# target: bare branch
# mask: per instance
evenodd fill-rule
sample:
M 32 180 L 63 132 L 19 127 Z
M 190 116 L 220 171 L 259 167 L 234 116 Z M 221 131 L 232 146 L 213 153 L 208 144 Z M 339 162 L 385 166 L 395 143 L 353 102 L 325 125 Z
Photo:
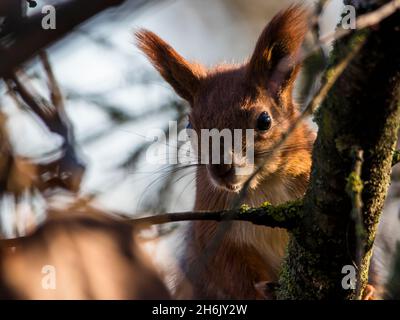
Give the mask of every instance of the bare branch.
M 96 0 L 88 1 L 72 0 L 55 6 L 57 13 L 57 28 L 53 30 L 46 30 L 42 28 L 41 22 L 43 17 L 41 13 L 28 18 L 25 18 L 15 31 L 14 38 L 16 39 L 11 45 L 6 48 L 1 48 L 0 53 L 0 76 L 3 77 L 9 75 L 18 66 L 36 54 L 41 49 L 48 46 L 55 41 L 63 37 L 75 27 L 98 13 L 111 7 L 122 4 L 125 0 Z
M 52 94 L 54 102 L 58 104 L 58 108 L 50 104 L 44 99 L 40 99 L 40 102 L 32 95 L 20 80 L 16 74 L 11 74 L 10 78 L 6 81 L 10 91 L 16 91 L 10 94 L 17 103 L 19 100 L 15 93 L 16 92 L 25 104 L 40 118 L 50 131 L 60 135 L 63 139 L 63 143 L 62 148 L 63 154 L 61 158 L 47 165 L 43 166 L 43 171 L 53 171 L 57 172 L 55 181 L 57 185 L 61 185 L 72 191 L 76 191 L 79 187 L 80 183 L 85 167 L 78 157 L 75 150 L 75 142 L 72 127 L 62 107 L 62 102 L 57 95 L 61 95 L 60 91 Z M 56 86 L 56 91 L 59 90 L 58 86 L 53 75 L 53 82 L 52 87 Z M 50 64 L 46 67 L 50 68 Z
M 39 54 L 41 60 L 45 71 L 48 78 L 48 83 L 50 90 L 50 94 L 52 103 L 55 108 L 60 112 L 64 110 L 64 102 L 61 90 L 56 79 L 52 68 L 47 54 L 46 51 L 42 50 Z
M 357 29 L 361 29 L 378 24 L 380 22 L 393 14 L 398 10 L 400 9 L 400 0 L 393 0 L 374 11 L 363 15 L 358 18 L 357 21 L 356 25 Z
M 358 17 L 356 21 L 356 30 L 360 31 L 359 30 L 374 26 L 393 14 L 400 8 L 400 0 L 392 0 L 392 1 L 382 6 L 374 11 L 364 14 Z M 355 30 L 350 29 L 346 29 L 340 28 L 333 32 L 326 35 L 320 38 L 320 43 L 328 43 L 332 41 L 341 39 Z M 319 48 L 318 45 L 315 50 Z
M 25 85 L 23 85 L 16 74 L 12 74 L 7 81 L 10 91 L 14 91 L 19 94 L 19 95 L 25 104 L 45 123 L 52 132 L 52 127 L 53 119 L 52 119 L 55 114 L 55 110 L 54 110 L 49 106 L 41 106 L 31 94 L 28 90 Z
M 361 178 L 362 165 L 363 161 L 363 150 L 355 146 L 353 152 L 354 161 L 353 170 L 347 179 L 346 191 L 350 198 L 351 198 L 352 206 L 351 216 L 354 222 L 355 227 L 356 247 L 356 266 L 359 270 L 361 266 L 361 260 L 364 255 L 364 249 L 363 245 L 365 240 L 365 230 L 363 222 L 363 214 L 362 209 L 363 205 L 362 198 L 363 182 Z M 359 278 L 356 284 L 356 297 L 361 298 L 362 283 Z M 359 272 L 358 276 L 361 274 Z

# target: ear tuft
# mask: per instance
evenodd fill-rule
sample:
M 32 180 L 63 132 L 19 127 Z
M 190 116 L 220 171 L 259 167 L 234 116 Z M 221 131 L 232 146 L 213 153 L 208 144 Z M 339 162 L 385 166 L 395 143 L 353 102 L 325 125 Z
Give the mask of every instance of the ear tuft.
M 300 4 L 295 4 L 277 14 L 270 22 L 263 31 L 259 38 L 255 49 L 248 66 L 251 78 L 257 81 L 263 81 L 262 85 L 272 81 L 272 85 L 276 87 L 276 89 L 281 91 L 289 87 L 294 80 L 299 68 L 295 62 L 295 58 L 309 29 L 308 23 L 310 15 L 309 10 Z
M 138 45 L 141 50 L 148 58 L 161 75 L 174 89 L 180 96 L 190 102 L 193 102 L 193 98 L 197 91 L 200 84 L 200 81 L 204 74 L 203 70 L 199 65 L 188 62 L 181 56 L 168 44 L 155 34 L 150 31 L 143 29 L 135 33 Z

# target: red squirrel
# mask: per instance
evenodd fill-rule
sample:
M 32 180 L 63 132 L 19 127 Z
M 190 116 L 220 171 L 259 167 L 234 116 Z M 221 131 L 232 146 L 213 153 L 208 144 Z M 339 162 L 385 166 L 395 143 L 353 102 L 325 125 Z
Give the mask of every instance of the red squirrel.
M 251 58 L 245 63 L 238 65 L 222 65 L 209 69 L 199 64 L 187 61 L 170 46 L 151 31 L 142 30 L 136 33 L 138 45 L 162 76 L 182 98 L 188 101 L 191 107 L 189 119 L 192 128 L 198 133 L 202 129 L 254 129 L 254 166 L 248 175 L 235 175 L 238 163 L 197 165 L 195 211 L 211 211 L 227 209 L 236 201 L 244 184 L 252 173 L 257 172 L 249 185 L 249 189 L 241 203 L 257 207 L 266 201 L 277 204 L 302 197 L 308 184 L 311 161 L 311 152 L 315 134 L 303 121 L 274 153 L 269 152 L 300 114 L 292 95 L 293 86 L 300 67 L 295 61 L 308 29 L 309 11 L 301 5 L 292 5 L 275 16 L 261 33 Z M 176 298 L 237 299 L 255 299 L 261 296 L 255 284 L 266 282 L 276 282 L 287 242 L 286 230 L 256 226 L 246 222 L 234 222 L 226 231 L 208 256 L 204 257 L 217 231 L 218 223 L 205 221 L 191 222 L 186 235 L 182 265 L 185 276 L 177 283 Z

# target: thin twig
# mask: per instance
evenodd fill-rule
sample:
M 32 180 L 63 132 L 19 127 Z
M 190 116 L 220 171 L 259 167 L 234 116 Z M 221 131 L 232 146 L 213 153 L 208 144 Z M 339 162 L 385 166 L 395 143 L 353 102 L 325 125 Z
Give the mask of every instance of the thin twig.
M 44 169 L 50 171 L 56 171 L 57 184 L 59 184 L 74 192 L 78 189 L 85 167 L 78 157 L 75 148 L 75 142 L 72 125 L 69 121 L 59 97 L 62 94 L 56 92 L 53 96 L 54 102 L 58 104 L 58 108 L 50 104 L 47 100 L 43 99 L 37 100 L 20 80 L 17 75 L 13 73 L 8 77 L 7 81 L 10 91 L 15 91 L 26 105 L 40 118 L 50 131 L 60 135 L 63 139 L 62 149 L 63 153 L 61 158 L 50 164 Z M 60 91 L 53 75 L 53 89 Z M 16 95 L 10 94 L 15 99 Z M 15 100 L 18 104 L 19 99 Z M 47 67 L 50 68 L 49 64 Z
M 354 160 L 353 169 L 348 178 L 347 177 L 346 191 L 350 198 L 351 198 L 352 206 L 351 216 L 354 222 L 355 228 L 355 232 L 356 242 L 355 246 L 356 250 L 356 266 L 358 270 L 356 286 L 356 296 L 361 298 L 361 293 L 363 284 L 361 282 L 361 270 L 362 258 L 364 255 L 365 231 L 363 219 L 363 214 L 362 210 L 363 206 L 362 198 L 363 182 L 361 178 L 363 159 L 363 150 L 355 146 L 352 151 Z
M 356 28 L 355 30 L 339 28 L 332 32 L 320 38 L 319 42 L 311 52 L 318 49 L 322 43 L 323 44 L 329 43 L 332 41 L 336 41 L 353 32 L 356 30 L 361 30 L 375 25 L 382 21 L 396 12 L 400 7 L 400 0 L 392 0 L 392 1 L 371 12 L 363 14 L 357 18 L 356 23 Z M 301 61 L 305 60 L 303 56 L 300 60 Z
M 302 216 L 302 210 L 303 206 L 302 201 L 298 200 L 275 206 L 270 204 L 266 204 L 258 208 L 243 207 L 235 210 L 226 210 L 211 212 L 203 212 L 205 211 L 195 212 L 169 213 L 130 220 L 131 223 L 138 227 L 183 221 L 223 221 L 245 221 L 264 226 L 284 228 L 290 230 L 298 225 L 299 220 Z
M 7 79 L 7 83 L 12 84 L 9 88 L 18 93 L 21 98 L 24 102 L 49 128 L 52 132 L 52 125 L 53 119 L 55 112 L 50 106 L 41 106 L 36 100 L 30 93 L 24 84 L 20 81 L 18 76 L 14 73 Z
M 39 56 L 41 60 L 48 79 L 48 83 L 50 91 L 51 101 L 53 105 L 58 111 L 58 112 L 62 112 L 64 109 L 64 101 L 61 90 L 56 79 L 52 68 L 46 51 L 42 50 L 41 52 L 40 50 Z
M 51 44 L 55 41 L 60 39 L 72 30 L 78 25 L 92 17 L 98 13 L 103 11 L 111 7 L 121 5 L 125 0 L 100 0 L 90 1 L 71 0 L 55 5 L 57 14 L 57 24 L 56 29 L 52 30 L 42 29 L 42 23 L 43 15 L 39 13 L 22 20 L 20 24 L 16 26 L 12 35 L 15 40 L 6 48 L 1 48 L 0 53 L 0 77 L 8 76 L 21 64 L 35 55 L 41 49 Z

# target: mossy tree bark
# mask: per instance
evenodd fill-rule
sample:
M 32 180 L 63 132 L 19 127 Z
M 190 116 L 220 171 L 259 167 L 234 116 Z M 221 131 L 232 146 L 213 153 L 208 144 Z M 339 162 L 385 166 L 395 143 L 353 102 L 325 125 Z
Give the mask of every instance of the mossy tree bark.
M 319 129 L 313 153 L 313 164 L 310 184 L 304 200 L 304 218 L 300 226 L 293 230 L 288 248 L 288 253 L 282 271 L 278 298 L 287 299 L 350 299 L 359 298 L 356 289 L 343 289 L 342 284 L 342 268 L 346 265 L 356 265 L 357 250 L 361 250 L 362 254 L 357 273 L 361 290 L 368 281 L 369 262 L 378 221 L 382 210 L 389 183 L 393 153 L 396 143 L 400 112 L 399 96 L 400 86 L 400 47 L 395 39 L 400 39 L 400 15 L 398 10 L 394 15 L 385 20 L 376 28 L 366 31 L 359 31 L 335 43 L 331 58 L 332 65 L 341 60 L 359 41 L 364 41 L 362 48 L 338 80 L 316 114 L 316 119 Z M 364 159 L 360 178 L 363 184 L 361 216 L 362 228 L 356 226 L 350 197 L 346 193 L 346 186 L 353 171 L 354 155 L 354 147 L 364 151 Z M 364 2 L 364 10 L 355 6 L 360 1 L 348 2 L 356 7 L 358 14 L 375 9 L 385 1 L 379 3 Z M 361 236 L 363 248 L 356 248 L 357 238 Z

